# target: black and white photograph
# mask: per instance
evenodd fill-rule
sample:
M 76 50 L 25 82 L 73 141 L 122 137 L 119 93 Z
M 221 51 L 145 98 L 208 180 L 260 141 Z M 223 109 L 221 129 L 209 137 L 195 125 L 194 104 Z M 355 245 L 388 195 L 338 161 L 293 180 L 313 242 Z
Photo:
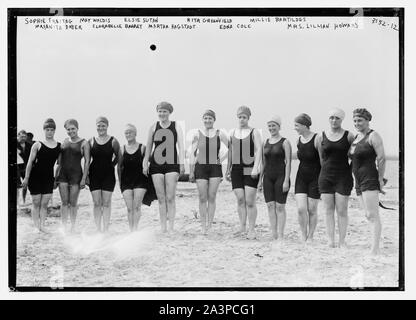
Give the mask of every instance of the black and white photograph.
M 14 291 L 117 290 L 260 290 L 361 290 L 404 291 L 404 130 L 403 123 L 404 9 L 400 7 L 370 8 L 95 8 L 15 8 L 8 8 L 8 33 L 9 231 L 9 288 Z

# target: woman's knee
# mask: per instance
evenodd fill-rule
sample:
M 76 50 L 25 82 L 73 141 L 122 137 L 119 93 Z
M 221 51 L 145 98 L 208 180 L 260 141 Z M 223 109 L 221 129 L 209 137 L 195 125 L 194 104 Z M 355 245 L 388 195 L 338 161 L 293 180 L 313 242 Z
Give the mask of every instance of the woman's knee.
M 244 206 L 246 205 L 246 201 L 245 201 L 244 197 L 237 197 L 237 202 L 238 206 Z
M 35 198 L 33 198 L 32 201 L 32 205 L 36 208 L 40 208 L 41 204 L 41 199 L 37 197 Z
M 209 193 L 208 196 L 208 202 L 213 203 L 217 202 L 216 201 L 216 193 Z
M 246 200 L 246 206 L 249 210 L 250 209 L 256 208 L 256 203 L 255 199 L 251 200 Z
M 308 210 L 306 206 L 302 205 L 303 206 L 298 206 L 297 211 L 298 209 L 298 214 L 301 215 L 306 215 L 308 212 Z
M 366 216 L 366 217 L 368 221 L 373 223 L 379 221 L 380 221 L 380 217 L 378 212 L 376 211 L 369 211 Z
M 276 203 L 276 211 L 280 213 L 284 212 L 285 210 L 285 204 Z

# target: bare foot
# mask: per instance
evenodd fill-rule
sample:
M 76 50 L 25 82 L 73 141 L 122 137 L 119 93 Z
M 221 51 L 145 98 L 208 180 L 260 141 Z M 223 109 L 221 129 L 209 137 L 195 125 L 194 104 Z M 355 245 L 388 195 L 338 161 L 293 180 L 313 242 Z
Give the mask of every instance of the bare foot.
M 255 231 L 249 231 L 247 235 L 247 239 L 252 240 L 256 239 L 256 235 Z
M 339 243 L 338 247 L 342 249 L 348 249 L 348 247 L 346 243 L 344 242 L 340 243 Z
M 328 244 L 329 248 L 336 248 L 336 244 L 333 242 L 331 242 Z
M 378 248 L 372 248 L 371 253 L 372 256 L 378 256 L 380 253 L 380 249 Z
M 39 231 L 43 233 L 47 234 L 51 233 L 44 227 L 40 227 L 39 230 Z

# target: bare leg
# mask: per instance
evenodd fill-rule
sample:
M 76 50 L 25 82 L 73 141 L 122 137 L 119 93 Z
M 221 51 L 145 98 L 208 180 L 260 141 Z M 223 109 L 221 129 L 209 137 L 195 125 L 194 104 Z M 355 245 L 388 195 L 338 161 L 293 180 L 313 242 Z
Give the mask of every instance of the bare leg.
M 208 180 L 204 179 L 197 179 L 196 182 L 199 194 L 199 210 L 200 218 L 202 229 L 203 234 L 206 234 L 207 230 L 208 210 Z
M 220 184 L 222 179 L 220 178 L 211 178 L 209 179 L 208 192 L 208 228 L 209 230 L 212 226 L 216 209 L 216 197 L 219 185 Z
M 110 223 L 111 213 L 111 208 L 112 192 L 102 190 L 102 194 L 103 214 L 103 231 L 106 232 L 108 231 Z
M 299 193 L 294 196 L 296 196 L 296 200 L 298 213 L 298 221 L 300 226 L 302 238 L 303 241 L 306 241 L 308 237 L 308 226 L 309 222 L 308 213 L 308 201 L 307 194 Z
M 27 189 L 28 191 L 27 186 L 26 188 L 22 188 L 22 192 L 23 204 L 25 204 L 27 193 Z
M 165 179 L 163 174 L 153 174 L 152 177 L 159 205 L 159 211 L 160 217 L 161 229 L 163 233 L 167 231 L 167 206 L 166 202 L 165 185 Z
M 344 196 L 337 193 L 335 195 L 335 202 L 338 220 L 339 238 L 339 247 L 344 247 L 346 246 L 345 239 L 347 231 L 348 223 L 348 202 L 349 196 Z
M 134 209 L 133 200 L 134 195 L 133 190 L 129 189 L 128 190 L 124 190 L 124 192 L 122 193 L 127 209 L 128 222 L 130 230 L 131 231 L 133 231 L 134 228 L 133 207 Z
M 40 231 L 47 232 L 45 228 L 45 225 L 47 213 L 47 206 L 49 202 L 52 197 L 52 194 L 42 194 L 41 199 L 40 218 Z
M 381 235 L 382 225 L 379 213 L 379 194 L 378 190 L 374 191 L 364 191 L 362 194 L 363 203 L 366 211 L 366 216 L 370 223 L 373 224 L 373 239 L 371 251 L 372 255 L 378 255 L 380 250 L 379 247 Z
M 69 201 L 70 203 L 70 212 L 71 228 L 71 232 L 75 232 L 75 226 L 77 213 L 78 207 L 78 198 L 80 190 L 80 189 L 79 185 L 70 185 Z
M 94 219 L 97 229 L 98 233 L 102 231 L 102 223 L 101 225 L 102 217 L 102 197 L 101 190 L 95 190 L 91 192 L 93 200 L 93 205 L 94 205 L 93 209 L 94 215 Z
M 245 194 L 244 189 L 238 188 L 233 190 L 236 196 L 237 200 L 237 207 L 239 218 L 240 224 L 240 228 L 239 232 L 244 233 L 246 230 L 247 211 L 246 209 Z
M 68 183 L 64 183 L 60 182 L 59 185 L 59 191 L 61 199 L 61 218 L 62 224 L 66 232 L 66 228 L 70 209 L 69 204 L 69 194 L 70 192 Z
M 277 221 L 276 206 L 276 202 L 274 201 L 269 201 L 271 202 L 267 202 L 267 206 L 270 224 L 270 231 L 271 229 L 273 239 L 277 239 L 278 238 L 277 227 Z
M 286 223 L 286 206 L 285 204 L 281 204 L 277 202 L 276 203 L 277 222 L 278 232 L 278 238 L 281 240 L 285 239 L 284 238 L 284 231 Z
M 169 221 L 169 231 L 173 231 L 174 227 L 174 223 L 176 212 L 176 191 L 179 174 L 176 172 L 172 172 L 165 174 L 166 193 L 167 207 L 167 213 Z
M 32 195 L 32 210 L 31 214 L 34 226 L 36 228 L 40 230 L 40 217 L 41 199 L 41 195 L 39 194 L 35 195 Z
M 134 189 L 133 208 L 133 230 L 136 231 L 138 230 L 138 224 L 140 220 L 141 216 L 141 207 L 143 199 L 147 190 L 142 188 L 136 188 L 138 189 Z
M 321 196 L 324 204 L 326 217 L 325 215 L 326 223 L 326 230 L 328 238 L 329 246 L 333 248 L 335 247 L 335 220 L 334 216 L 335 210 L 335 195 L 333 194 L 322 194 Z
M 245 198 L 247 210 L 247 214 L 249 223 L 248 239 L 253 239 L 256 237 L 255 232 L 255 227 L 257 215 L 256 197 L 257 193 L 257 188 L 254 188 L 246 186 L 245 189 Z
M 317 211 L 318 209 L 319 199 L 307 198 L 308 204 L 309 224 L 309 229 L 307 237 L 307 239 L 313 241 L 314 232 L 316 228 L 318 220 L 318 216 Z

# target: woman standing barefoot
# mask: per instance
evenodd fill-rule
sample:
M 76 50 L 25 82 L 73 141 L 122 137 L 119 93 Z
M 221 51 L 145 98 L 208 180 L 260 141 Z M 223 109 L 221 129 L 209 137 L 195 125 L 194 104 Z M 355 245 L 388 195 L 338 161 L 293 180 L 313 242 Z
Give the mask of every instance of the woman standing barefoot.
M 115 179 L 114 166 L 118 163 L 119 145 L 118 141 L 113 137 L 108 135 L 107 131 L 109 123 L 106 117 L 98 117 L 96 121 L 96 125 L 98 136 L 90 139 L 91 153 L 92 161 L 89 170 L 89 186 L 92 196 L 94 204 L 94 219 L 99 232 L 103 231 L 107 232 L 109 227 L 111 212 L 111 200 L 115 185 Z
M 160 219 L 162 232 L 165 233 L 168 229 L 167 221 L 169 220 L 169 232 L 173 232 L 176 212 L 176 189 L 179 175 L 184 173 L 184 157 L 183 134 L 179 125 L 169 119 L 170 115 L 173 111 L 172 105 L 167 102 L 162 102 L 157 105 L 156 109 L 160 120 L 150 128 L 148 138 L 145 155 L 143 162 L 143 172 L 146 176 L 150 174 L 152 178 L 156 192 L 159 204 Z M 149 165 L 149 158 L 150 160 L 150 168 Z
M 347 231 L 348 221 L 348 201 L 353 185 L 353 181 L 351 169 L 348 159 L 348 152 L 354 137 L 352 133 L 345 130 L 341 127 L 342 122 L 346 115 L 343 110 L 336 108 L 330 111 L 329 116 L 330 129 L 318 136 L 318 149 L 321 161 L 321 169 L 318 183 L 326 214 L 326 225 L 329 244 L 330 247 L 335 247 L 335 222 L 334 213 L 337 212 L 338 219 L 339 239 L 339 247 L 346 246 L 345 239 Z
M 71 232 L 74 232 L 78 206 L 77 203 L 80 190 L 81 189 L 85 188 L 86 181 L 90 160 L 90 146 L 88 142 L 78 136 L 78 122 L 74 119 L 70 119 L 65 122 L 64 126 L 70 139 L 63 141 L 62 148 L 58 169 L 58 174 L 57 181 L 59 184 L 59 190 L 61 198 L 61 216 L 63 225 L 66 231 L 68 216 L 70 216 L 71 226 Z M 81 158 L 84 158 L 84 171 L 82 170 L 81 163 Z
M 289 141 L 280 135 L 281 121 L 280 117 L 274 115 L 267 123 L 270 134 L 270 138 L 265 141 L 263 148 L 263 188 L 265 200 L 268 210 L 272 235 L 274 239 L 279 239 L 279 241 L 284 239 L 284 231 L 286 220 L 286 210 L 285 206 L 290 185 L 291 157 L 291 146 Z
M 222 180 L 222 167 L 219 154 L 221 142 L 228 146 L 228 139 L 226 135 L 219 130 L 214 129 L 214 123 L 216 119 L 215 111 L 207 110 L 203 113 L 204 130 L 199 130 L 195 136 L 192 143 L 192 150 L 190 164 L 190 181 L 196 180 L 199 194 L 199 210 L 202 229 L 204 235 L 211 228 L 215 213 L 216 205 L 216 197 L 219 185 Z
M 23 188 L 28 187 L 32 197 L 32 217 L 35 227 L 39 229 L 39 231 L 46 232 L 45 225 L 47 210 L 47 206 L 52 196 L 53 190 L 56 187 L 53 168 L 61 152 L 61 147 L 60 143 L 55 141 L 54 138 L 56 127 L 54 120 L 49 118 L 45 122 L 43 126 L 45 136 L 45 140 L 42 142 L 38 141 L 32 146 L 27 166 L 24 180 L 22 184 Z
M 141 215 L 141 206 L 145 195 L 149 186 L 149 179 L 143 173 L 143 167 L 142 167 L 145 150 L 145 146 L 143 144 L 136 142 L 137 130 L 133 124 L 128 124 L 124 132 L 127 142 L 128 143 L 121 149 L 118 168 L 118 173 L 120 184 L 120 188 L 127 208 L 130 231 L 137 231 L 139 222 Z
M 352 160 L 352 168 L 355 179 L 355 184 L 356 192 L 359 197 L 363 209 L 364 209 L 366 217 L 373 225 L 373 241 L 371 251 L 373 255 L 379 254 L 379 246 L 382 226 L 379 213 L 379 193 L 383 193 L 385 165 L 385 157 L 383 141 L 379 134 L 370 128 L 369 123 L 372 118 L 371 113 L 364 108 L 354 109 L 353 116 L 354 125 L 358 132 L 358 134 L 351 146 L 350 153 Z
M 238 212 L 240 223 L 240 228 L 239 233 L 245 233 L 247 217 L 249 222 L 249 230 L 247 236 L 248 239 L 256 239 L 255 229 L 255 225 L 257 214 L 256 200 L 257 188 L 258 187 L 262 153 L 261 144 L 261 137 L 259 132 L 253 128 L 249 127 L 248 123 L 251 115 L 250 109 L 245 106 L 240 106 L 237 111 L 237 115 L 239 122 L 238 128 L 234 129 L 231 134 L 229 145 L 229 150 L 228 165 L 226 177 L 232 182 L 232 188 L 237 199 Z
M 297 145 L 298 150 L 297 155 L 300 162 L 296 177 L 295 188 L 295 192 L 298 211 L 298 218 L 301 230 L 303 241 L 312 241 L 318 218 L 317 215 L 317 210 L 320 197 L 318 182 L 319 175 L 321 167 L 320 162 L 317 139 L 316 140 L 317 133 L 311 132 L 310 127 L 312 123 L 310 116 L 303 113 L 295 118 L 295 129 L 300 136 Z

